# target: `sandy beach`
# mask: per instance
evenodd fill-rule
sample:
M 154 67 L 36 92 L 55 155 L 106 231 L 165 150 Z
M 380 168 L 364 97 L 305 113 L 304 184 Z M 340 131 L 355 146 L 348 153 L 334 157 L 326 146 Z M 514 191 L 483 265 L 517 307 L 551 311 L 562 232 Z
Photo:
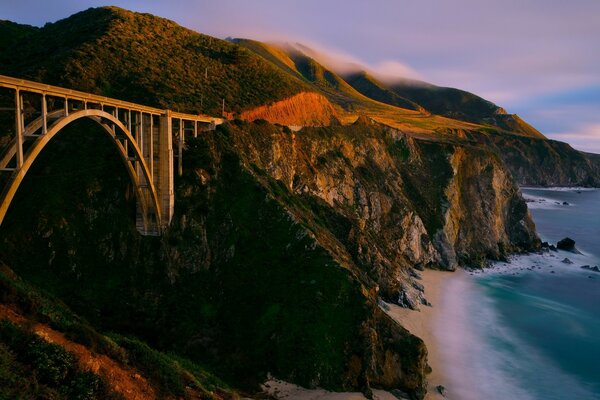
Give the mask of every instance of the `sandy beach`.
M 421 338 L 426 344 L 428 351 L 428 362 L 432 369 L 432 373 L 428 375 L 428 389 L 425 400 L 440 400 L 445 398 L 435 389 L 439 385 L 444 386 L 447 391 L 451 393 L 447 379 L 444 375 L 444 371 L 439 348 L 438 340 L 434 334 L 435 329 L 434 324 L 439 314 L 443 309 L 441 300 L 442 296 L 444 282 L 450 278 L 457 278 L 459 274 L 464 274 L 465 272 L 461 270 L 453 272 L 430 270 L 426 270 L 421 273 L 422 279 L 421 283 L 425 286 L 425 296 L 432 305 L 432 307 L 422 306 L 420 311 L 416 311 L 400 307 L 396 305 L 390 304 L 387 313 L 413 334 Z
M 445 281 L 450 278 L 459 278 L 464 271 L 451 272 L 430 270 L 424 270 L 421 274 L 427 300 L 431 303 L 433 307 L 421 306 L 420 312 L 400 307 L 392 304 L 388 304 L 389 308 L 386 312 L 404 327 L 424 341 L 428 350 L 428 361 L 432 369 L 432 373 L 428 375 L 428 391 L 425 400 L 439 400 L 446 399 L 435 389 L 439 385 L 443 385 L 450 394 L 451 392 L 447 379 L 444 375 L 444 371 L 439 350 L 438 340 L 434 334 L 434 326 L 439 314 L 443 309 L 441 300 Z M 337 393 L 319 389 L 307 389 L 282 381 L 273 379 L 265 383 L 264 387 L 265 391 L 279 399 L 322 400 L 360 400 L 367 399 L 360 393 Z M 374 400 L 396 400 L 395 396 L 388 392 L 380 390 L 374 390 Z

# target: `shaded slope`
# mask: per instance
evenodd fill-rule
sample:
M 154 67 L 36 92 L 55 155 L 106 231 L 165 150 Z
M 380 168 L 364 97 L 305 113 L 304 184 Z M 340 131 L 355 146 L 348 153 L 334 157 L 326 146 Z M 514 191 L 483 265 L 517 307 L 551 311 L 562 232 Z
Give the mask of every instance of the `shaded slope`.
M 171 21 L 147 14 L 135 13 L 114 7 L 104 7 L 84 11 L 52 24 L 48 24 L 22 40 L 18 40 L 3 51 L 0 73 L 40 81 L 156 106 L 191 112 L 204 112 L 219 116 L 221 100 L 225 98 L 226 110 L 235 112 L 288 97 L 307 89 L 300 80 L 281 72 L 256 55 L 237 45 L 188 30 Z
M 401 84 L 390 85 L 390 90 L 397 94 L 418 104 L 432 113 L 445 116 L 451 118 L 479 124 L 493 126 L 509 132 L 533 137 L 544 138 L 542 134 L 515 115 L 507 114 L 505 110 L 490 102 L 474 94 L 458 89 L 426 85 L 401 83 Z
M 202 368 L 183 359 L 177 359 L 152 349 L 138 340 L 113 334 L 109 337 L 99 333 L 84 319 L 76 315 L 61 301 L 24 281 L 5 265 L 0 264 L 0 287 L 3 293 L 0 302 L 0 398 L 19 398 L 86 399 L 135 400 L 160 398 L 169 399 L 180 398 L 227 399 L 234 398 L 238 395 L 224 383 Z
M 361 72 L 344 77 L 347 82 L 358 91 L 366 96 L 378 101 L 404 108 L 416 110 L 422 110 L 423 107 L 412 101 L 404 98 L 383 85 L 367 73 L 365 72 Z
M 5 50 L 20 41 L 28 37 L 36 32 L 38 28 L 28 25 L 24 25 L 4 20 L 0 20 L 0 65 L 10 61 L 10 57 L 14 57 L 14 54 L 5 53 Z

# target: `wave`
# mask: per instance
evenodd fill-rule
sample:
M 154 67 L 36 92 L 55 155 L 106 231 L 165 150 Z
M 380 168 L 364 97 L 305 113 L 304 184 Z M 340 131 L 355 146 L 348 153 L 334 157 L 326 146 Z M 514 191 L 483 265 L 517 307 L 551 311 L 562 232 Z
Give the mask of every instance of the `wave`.
M 564 202 L 554 198 L 533 195 L 529 193 L 521 193 L 527 204 L 529 209 L 558 209 L 565 208 L 565 206 L 573 206 L 573 203 L 564 204 Z
M 523 400 L 560 400 L 568 398 L 582 400 L 600 399 L 596 393 L 576 376 L 564 370 L 541 350 L 531 343 L 531 338 L 523 337 L 523 333 L 514 327 L 511 319 L 499 311 L 503 300 L 498 293 L 510 293 L 514 288 L 502 280 L 502 275 L 510 275 L 515 272 L 533 274 L 534 270 L 526 270 L 542 260 L 546 261 L 552 257 L 541 258 L 539 254 L 534 257 L 522 256 L 516 264 L 504 264 L 488 272 L 471 276 L 465 274 L 459 279 L 449 279 L 442 297 L 442 310 L 434 328 L 443 363 L 448 366 L 446 373 L 449 380 L 448 398 L 471 400 L 481 399 L 498 400 L 509 398 Z M 516 293 L 510 301 L 527 302 L 542 310 L 553 311 L 570 317 L 568 326 L 552 327 L 556 329 L 572 329 L 575 335 L 583 329 L 576 320 L 583 315 L 581 311 L 557 301 L 526 293 Z M 562 273 L 574 273 L 577 267 L 564 265 L 560 266 L 553 262 L 554 268 Z
M 600 189 L 600 188 L 590 187 L 546 187 L 526 186 L 520 186 L 520 189 L 530 190 L 551 191 L 564 192 L 591 191 L 595 191 L 599 189 Z

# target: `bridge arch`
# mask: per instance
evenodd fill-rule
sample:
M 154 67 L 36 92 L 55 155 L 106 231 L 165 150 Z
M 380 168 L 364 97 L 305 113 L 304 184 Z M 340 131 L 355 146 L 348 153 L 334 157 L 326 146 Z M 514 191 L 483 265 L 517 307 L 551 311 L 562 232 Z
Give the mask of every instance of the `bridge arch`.
M 142 220 L 142 225 L 137 228 L 147 234 L 152 232 L 157 234 L 161 226 L 161 209 L 158 194 L 151 174 L 138 143 L 127 127 L 114 115 L 100 109 L 84 109 L 82 110 L 65 113 L 48 128 L 46 133 L 38 136 L 23 157 L 22 165 L 13 172 L 0 198 L 0 224 L 1 224 L 18 189 L 28 171 L 47 144 L 69 124 L 81 118 L 88 118 L 99 124 L 112 139 L 134 185 L 138 205 Z M 37 120 L 25 127 L 25 131 L 31 134 L 41 126 Z M 124 137 L 123 144 L 118 136 L 118 130 Z M 129 148 L 133 153 L 133 157 L 129 157 Z M 154 220 L 150 217 L 154 214 Z

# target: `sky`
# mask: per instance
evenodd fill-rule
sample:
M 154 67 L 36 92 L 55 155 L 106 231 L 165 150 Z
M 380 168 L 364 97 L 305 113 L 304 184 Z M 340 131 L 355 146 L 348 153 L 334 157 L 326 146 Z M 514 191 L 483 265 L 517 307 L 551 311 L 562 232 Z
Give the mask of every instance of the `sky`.
M 473 92 L 519 115 L 550 138 L 568 142 L 580 150 L 600 153 L 600 0 L 417 0 L 288 0 L 105 0 L 113 3 L 94 0 L 0 0 L 0 18 L 38 26 L 63 18 L 89 7 L 115 5 L 135 11 L 147 12 L 174 20 L 183 26 L 221 38 L 240 37 L 269 41 L 299 42 L 339 59 L 360 63 L 382 75 L 415 78 L 439 85 L 455 87 Z

